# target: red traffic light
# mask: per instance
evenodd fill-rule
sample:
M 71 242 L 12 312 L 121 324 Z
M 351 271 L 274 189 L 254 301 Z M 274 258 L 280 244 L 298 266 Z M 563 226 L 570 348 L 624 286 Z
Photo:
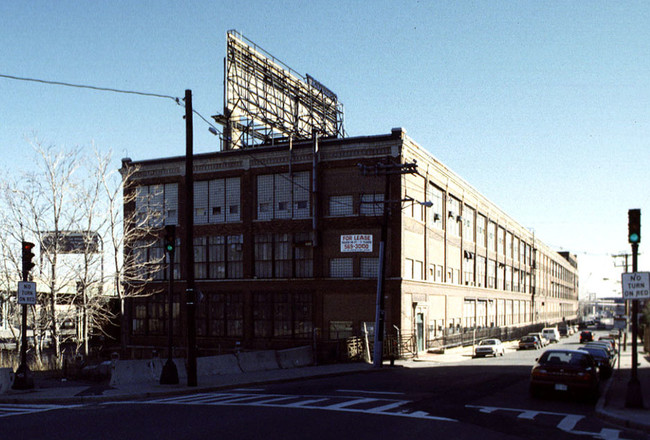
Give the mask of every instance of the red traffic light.
M 35 255 L 32 250 L 34 249 L 35 245 L 34 243 L 23 241 L 22 244 L 22 261 L 23 277 L 25 278 L 29 272 L 36 265 L 32 261 Z

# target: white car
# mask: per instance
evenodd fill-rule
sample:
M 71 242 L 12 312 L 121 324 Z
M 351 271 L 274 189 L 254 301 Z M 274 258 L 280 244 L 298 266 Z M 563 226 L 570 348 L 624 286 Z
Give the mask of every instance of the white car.
M 503 356 L 505 352 L 505 349 L 502 343 L 499 339 L 492 338 L 488 339 L 481 340 L 475 349 L 475 357 L 481 357 L 490 355 L 497 356 Z
M 560 335 L 558 330 L 557 327 L 547 327 L 549 328 L 544 328 L 542 331 L 542 336 L 544 336 L 550 342 L 556 342 L 556 343 L 560 341 Z

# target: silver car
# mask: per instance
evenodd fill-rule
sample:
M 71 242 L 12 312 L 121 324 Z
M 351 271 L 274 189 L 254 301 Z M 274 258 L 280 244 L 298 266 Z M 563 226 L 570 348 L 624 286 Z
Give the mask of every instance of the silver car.
M 505 348 L 500 340 L 495 338 L 491 338 L 487 339 L 481 340 L 475 349 L 475 357 L 481 357 L 490 355 L 495 356 L 503 356 L 505 352 Z

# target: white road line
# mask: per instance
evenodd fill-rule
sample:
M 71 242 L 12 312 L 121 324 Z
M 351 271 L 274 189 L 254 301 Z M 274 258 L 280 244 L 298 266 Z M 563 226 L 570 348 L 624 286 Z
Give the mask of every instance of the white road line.
M 396 392 L 378 391 L 356 390 L 340 389 L 335 391 L 345 393 L 352 393 L 369 394 L 373 394 L 392 395 L 404 395 L 405 393 Z

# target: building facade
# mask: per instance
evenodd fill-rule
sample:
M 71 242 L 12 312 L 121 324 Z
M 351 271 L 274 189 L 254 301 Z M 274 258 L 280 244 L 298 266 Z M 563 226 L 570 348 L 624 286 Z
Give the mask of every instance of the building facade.
M 393 129 L 390 134 L 364 137 L 317 139 L 194 155 L 194 273 L 200 300 L 196 310 L 197 344 L 203 353 L 217 352 L 237 346 L 248 348 L 279 348 L 336 340 L 374 331 L 382 226 L 386 231 L 384 283 L 385 333 L 413 337 L 418 350 L 425 350 L 447 335 L 479 328 L 522 327 L 534 324 L 552 324 L 576 319 L 578 307 L 578 281 L 576 257 L 556 253 L 407 136 L 403 129 Z M 125 218 L 132 218 L 131 226 L 147 231 L 136 238 L 127 238 L 126 255 L 134 273 L 142 277 L 141 294 L 129 300 L 126 311 L 131 346 L 166 346 L 168 273 L 165 269 L 163 243 L 164 225 L 177 225 L 177 237 L 184 237 L 184 156 L 134 162 L 125 158 L 122 171 L 126 177 Z M 174 270 L 174 332 L 181 347 L 185 330 L 183 260 L 189 246 L 178 239 Z

